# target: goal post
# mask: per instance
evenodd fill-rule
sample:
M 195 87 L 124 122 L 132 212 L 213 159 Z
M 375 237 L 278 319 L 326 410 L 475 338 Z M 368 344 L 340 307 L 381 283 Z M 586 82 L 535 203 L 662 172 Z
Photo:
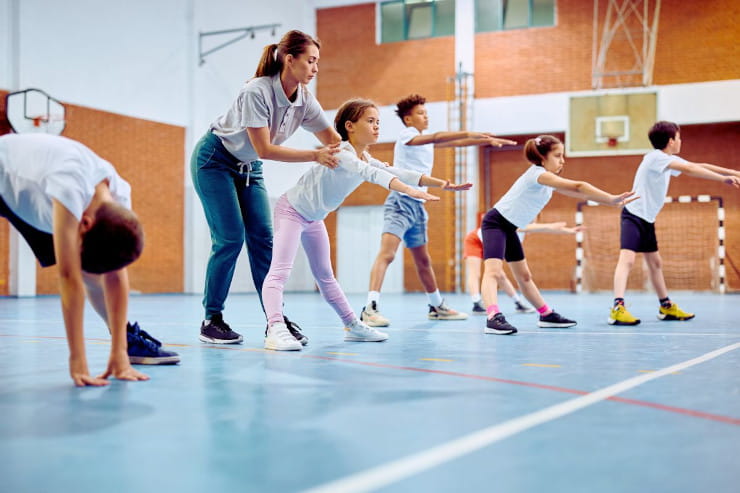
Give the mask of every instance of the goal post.
M 663 271 L 668 289 L 675 290 L 713 291 L 722 293 L 726 292 L 725 255 L 725 213 L 722 197 L 706 195 L 665 197 L 665 204 L 655 223 L 658 246 L 663 262 Z M 579 202 L 575 216 L 575 224 L 585 228 L 576 234 L 576 292 L 612 291 L 613 287 L 613 275 L 619 254 L 620 236 L 620 209 L 589 202 Z M 627 290 L 648 290 L 652 288 L 642 254 L 638 255 L 629 277 Z

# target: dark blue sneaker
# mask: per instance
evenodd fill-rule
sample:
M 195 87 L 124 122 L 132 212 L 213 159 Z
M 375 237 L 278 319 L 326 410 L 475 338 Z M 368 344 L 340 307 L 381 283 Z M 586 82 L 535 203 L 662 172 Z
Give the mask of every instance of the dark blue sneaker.
M 180 358 L 178 354 L 174 352 L 165 350 L 161 348 L 161 342 L 151 336 L 145 331 L 139 327 L 138 323 L 134 322 L 132 326 L 131 322 L 127 324 L 127 337 L 129 361 L 133 364 L 150 365 L 175 364 L 179 362 Z

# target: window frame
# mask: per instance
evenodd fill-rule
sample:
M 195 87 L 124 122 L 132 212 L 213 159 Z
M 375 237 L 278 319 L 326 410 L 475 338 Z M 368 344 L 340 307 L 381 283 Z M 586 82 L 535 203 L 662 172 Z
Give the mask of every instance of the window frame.
M 522 26 L 506 27 L 506 12 L 507 8 L 504 4 L 506 0 L 498 0 L 498 26 L 494 29 L 480 29 L 477 15 L 475 16 L 475 34 L 517 30 L 520 29 L 528 29 L 544 27 L 552 27 L 556 26 L 557 19 L 556 18 L 557 0 L 552 0 L 552 24 L 544 25 L 533 25 L 534 13 L 534 4 L 536 0 L 508 0 L 509 2 L 514 1 L 527 2 L 527 21 L 526 25 Z M 486 0 L 475 0 L 475 13 L 477 14 L 479 3 Z
M 454 29 L 452 33 L 438 34 L 439 26 L 438 17 L 438 2 L 443 1 L 452 1 L 454 6 L 455 0 L 424 0 L 420 1 L 398 0 L 386 0 L 378 2 L 377 17 L 380 21 L 378 24 L 378 36 L 379 44 L 385 44 L 403 41 L 412 41 L 435 38 L 437 37 L 454 36 Z M 383 41 L 383 6 L 389 4 L 399 4 L 403 6 L 403 32 L 401 40 L 391 41 Z M 427 8 L 431 7 L 431 33 L 427 36 L 409 38 L 410 19 L 411 17 L 410 12 L 421 7 Z M 455 9 L 453 7 L 453 26 L 454 22 Z

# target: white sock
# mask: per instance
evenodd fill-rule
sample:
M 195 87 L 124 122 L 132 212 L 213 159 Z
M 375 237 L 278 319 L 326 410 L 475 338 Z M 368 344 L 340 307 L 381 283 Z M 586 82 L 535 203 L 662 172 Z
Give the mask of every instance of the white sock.
M 513 296 L 511 296 L 512 301 L 516 303 L 520 303 L 521 301 L 521 299 L 518 293 L 515 292 Z
M 480 294 L 474 294 L 476 295 L 471 295 L 472 302 L 475 303 L 482 301 L 480 300 L 482 299 Z
M 367 299 L 366 306 L 370 306 L 374 300 L 378 305 L 380 295 L 380 291 L 369 291 L 368 294 Z
M 440 293 L 438 289 L 431 293 L 426 293 L 428 298 L 429 304 L 435 307 L 439 306 L 441 305 L 443 300 Z

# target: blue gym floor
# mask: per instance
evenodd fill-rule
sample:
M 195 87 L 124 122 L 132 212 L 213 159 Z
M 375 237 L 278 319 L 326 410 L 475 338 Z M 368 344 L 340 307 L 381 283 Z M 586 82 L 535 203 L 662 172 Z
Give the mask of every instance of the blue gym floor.
M 579 322 L 573 329 L 538 329 L 534 314 L 512 314 L 510 301 L 502 296 L 501 307 L 520 333 L 514 336 L 484 335 L 484 317 L 472 316 L 466 321 L 433 322 L 426 319 L 426 296 L 419 294 L 383 295 L 380 308 L 393 321 L 385 343 L 344 343 L 340 321 L 317 293 L 287 293 L 286 314 L 300 324 L 311 341 L 302 352 L 274 352 L 262 350 L 264 319 L 255 295 L 231 295 L 224 318 L 245 338 L 243 346 L 218 346 L 199 343 L 200 295 L 137 295 L 130 300 L 130 316 L 183 357 L 178 366 L 140 367 L 152 380 L 138 383 L 114 381 L 107 388 L 75 388 L 68 376 L 66 344 L 58 297 L 0 298 L 0 490 L 7 492 L 290 492 L 297 491 L 358 492 L 740 492 L 740 295 L 672 293 L 673 300 L 698 316 L 690 322 L 659 322 L 654 294 L 627 294 L 628 308 L 644 322 L 636 327 L 617 328 L 606 324 L 610 294 L 544 293 L 548 303 L 561 313 Z M 104 369 L 109 349 L 107 329 L 89 308 L 86 331 L 89 364 L 96 375 Z M 447 295 L 448 304 L 464 311 L 471 307 L 465 295 Z M 349 296 L 358 311 L 365 298 Z

